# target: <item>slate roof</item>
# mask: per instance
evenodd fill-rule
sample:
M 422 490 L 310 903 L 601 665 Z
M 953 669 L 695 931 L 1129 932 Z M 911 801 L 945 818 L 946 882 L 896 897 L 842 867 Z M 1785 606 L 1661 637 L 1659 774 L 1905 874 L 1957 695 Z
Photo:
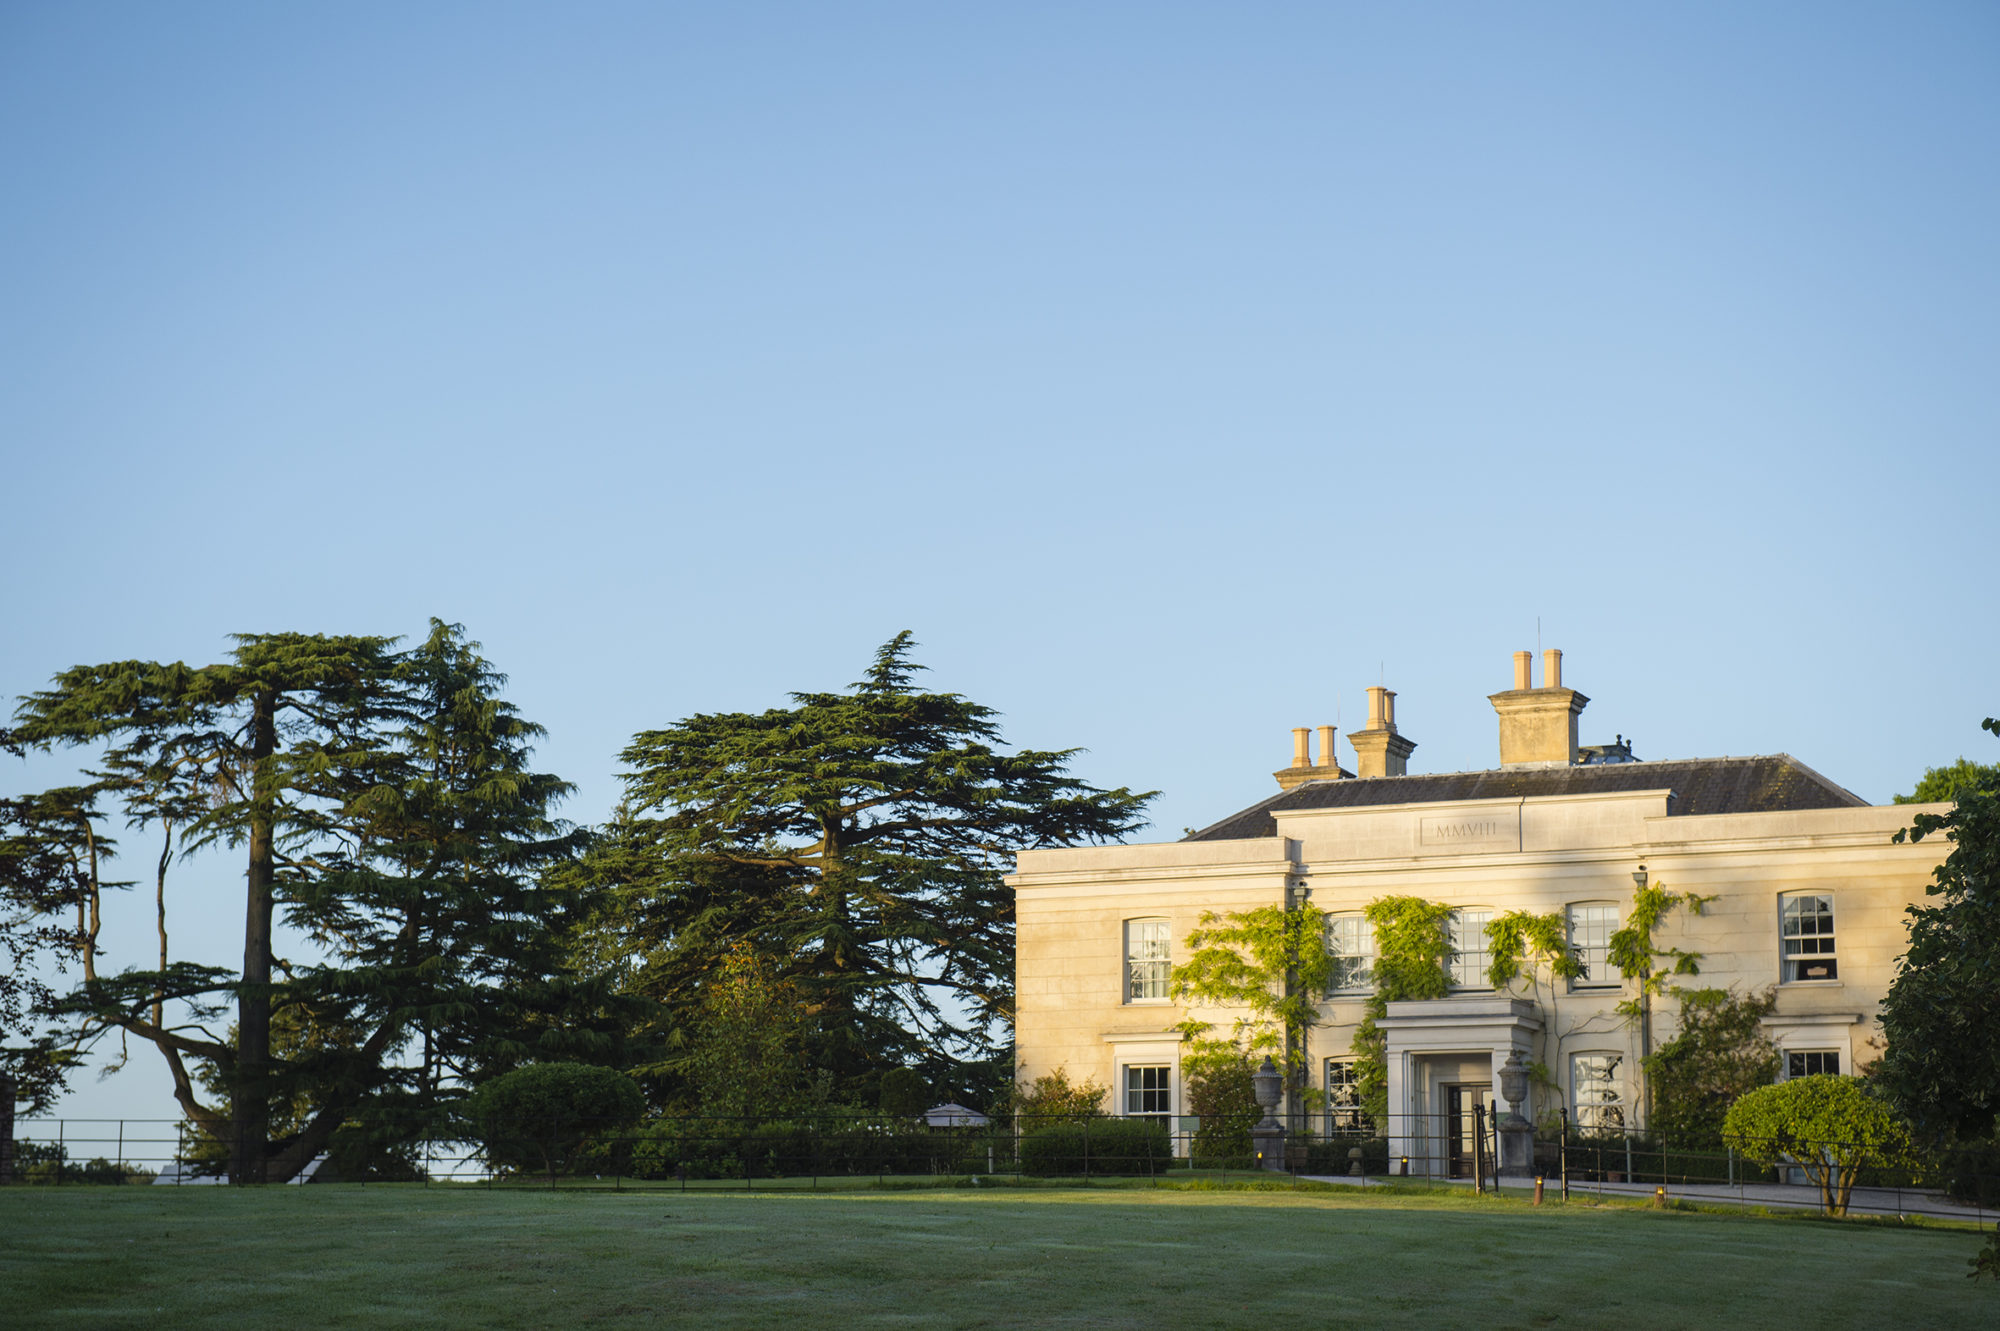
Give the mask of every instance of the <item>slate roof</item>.
M 1361 807 L 1465 800 L 1593 794 L 1663 789 L 1672 791 L 1667 812 L 1679 816 L 1868 806 L 1866 801 L 1786 754 L 1764 756 L 1636 762 L 1417 775 L 1314 782 L 1278 794 L 1184 838 L 1190 841 L 1249 839 L 1277 835 L 1273 813 L 1282 810 Z

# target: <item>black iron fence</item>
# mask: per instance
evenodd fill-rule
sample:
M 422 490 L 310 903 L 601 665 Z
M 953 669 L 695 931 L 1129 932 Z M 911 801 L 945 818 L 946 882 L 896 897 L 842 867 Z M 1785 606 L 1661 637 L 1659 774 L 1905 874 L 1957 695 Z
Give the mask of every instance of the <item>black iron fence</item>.
M 1641 1196 L 1771 1207 L 1823 1207 L 1829 1182 L 1847 1189 L 1849 1209 L 1858 1213 L 1947 1215 L 1985 1222 L 2000 1208 L 2000 1149 L 1992 1145 L 1887 1158 L 1851 1151 L 1841 1142 L 1785 1149 L 1779 1144 L 1675 1144 L 1637 1132 L 1553 1130 L 1510 1136 L 1488 1113 L 1400 1117 L 1384 1125 L 1331 1125 L 1323 1117 L 1288 1135 L 1279 1158 L 1257 1154 L 1247 1121 L 1056 1116 L 990 1122 L 959 1116 L 939 1123 L 877 1115 L 823 1115 L 785 1120 L 666 1115 L 635 1124 L 503 1122 L 403 1145 L 403 1179 L 438 1185 L 708 1189 L 815 1189 L 894 1184 L 1153 1181 L 1288 1178 L 1372 1186 L 1461 1186 L 1473 1190 L 1535 1187 L 1554 1195 Z M 198 1185 L 225 1182 L 226 1152 L 179 1120 L 19 1119 L 7 1179 L 16 1185 Z M 343 1176 L 322 1157 L 291 1182 L 366 1182 L 380 1175 Z

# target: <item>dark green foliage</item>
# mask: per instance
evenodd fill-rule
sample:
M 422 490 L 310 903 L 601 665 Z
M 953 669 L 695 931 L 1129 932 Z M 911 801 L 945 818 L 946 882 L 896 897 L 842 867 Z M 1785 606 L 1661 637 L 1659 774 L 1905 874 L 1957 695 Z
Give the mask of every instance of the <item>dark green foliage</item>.
M 1254 1068 L 1249 1058 L 1240 1054 L 1232 1058 L 1210 1058 L 1185 1069 L 1187 1111 L 1199 1119 L 1194 1140 L 1195 1155 L 1202 1157 L 1241 1157 L 1253 1154 L 1250 1130 L 1263 1116 L 1255 1098 L 1253 1078 Z
M 774 977 L 797 985 L 806 1012 L 804 1065 L 827 1076 L 834 1099 L 868 1096 L 885 1068 L 918 1065 L 947 1082 L 945 1063 L 988 1061 L 1005 1041 L 1012 1014 L 1012 898 L 1002 879 L 1018 849 L 1111 840 L 1137 827 L 1148 795 L 1092 787 L 1066 774 L 1071 751 L 1002 753 L 993 711 L 956 695 L 917 691 L 906 632 L 882 648 L 866 677 L 845 693 L 794 693 L 792 706 L 760 713 L 704 714 L 637 736 L 624 753 L 628 803 L 573 878 L 603 898 L 583 947 L 593 956 L 632 954 L 631 990 L 658 1005 L 641 1037 L 658 1044 L 655 1091 L 667 1103 L 690 1102 L 683 1060 L 704 1040 L 700 1011 L 704 986 L 730 948 L 746 944 L 771 961 Z
M 1353 1040 L 1360 1099 L 1365 1110 L 1377 1124 L 1388 1123 L 1386 1039 L 1377 1022 L 1386 1015 L 1388 1002 L 1443 998 L 1450 992 L 1450 964 L 1455 954 L 1446 931 L 1453 907 L 1407 895 L 1377 899 L 1365 911 L 1375 931 L 1377 956 L 1374 967 L 1375 986 Z
M 1911 793 L 1894 795 L 1893 802 L 1899 804 L 1943 802 L 1953 802 L 1969 791 L 1980 790 L 1992 791 L 2000 787 L 2000 764 L 1976 764 L 1961 756 L 1955 763 L 1945 767 L 1928 768 Z
M 2000 1282 L 2000 1227 L 1996 1227 L 1983 1247 L 1967 1264 L 1972 1268 L 1968 1273 L 1968 1278 L 1988 1277 Z
M 577 1063 L 528 1064 L 483 1083 L 471 1096 L 466 1108 L 488 1162 L 498 1169 L 544 1172 L 550 1180 L 572 1171 L 585 1144 L 597 1138 L 615 1136 L 638 1120 L 646 1107 L 643 1093 L 629 1076 L 609 1068 Z
M 1884 1100 L 1856 1077 L 1817 1075 L 1760 1087 L 1740 1097 L 1725 1115 L 1724 1141 L 1750 1160 L 1769 1165 L 1796 1163 L 1818 1187 L 1826 1214 L 1845 1215 L 1852 1191 L 1867 1167 L 1909 1163 L 1907 1129 Z
M 879 1094 L 880 1108 L 885 1115 L 904 1117 L 919 1115 L 931 1107 L 929 1087 L 921 1074 L 910 1068 L 893 1068 L 882 1074 Z
M 1681 992 L 1680 1033 L 1645 1060 L 1645 1071 L 1655 1097 L 1651 1130 L 1672 1144 L 1692 1148 L 1721 1147 L 1724 1120 L 1730 1106 L 1745 1093 L 1771 1083 L 1777 1071 L 1780 1053 L 1763 1032 L 1762 1020 L 1777 1008 L 1775 987 L 1762 992 L 1739 996 L 1730 991 L 1707 989 Z
M 23 1141 L 15 1143 L 15 1166 L 17 1180 L 30 1185 L 121 1185 L 150 1182 L 156 1175 L 155 1171 L 123 1161 L 115 1162 L 101 1155 L 80 1163 L 69 1159 L 66 1148 L 60 1143 Z
M 1348 1176 L 1354 1162 L 1350 1157 L 1350 1151 L 1360 1150 L 1364 1175 L 1379 1176 L 1388 1174 L 1388 1139 L 1381 1136 L 1354 1135 L 1314 1141 L 1309 1145 L 1306 1174 Z
M 1172 1158 L 1171 1142 L 1166 1128 L 1153 1120 L 1109 1118 L 1077 1124 L 1052 1125 L 1029 1132 L 1020 1141 L 1021 1172 L 1031 1175 L 1047 1176 L 1092 1174 L 1151 1175 L 1165 1170 Z
M 1318 1092 L 1306 1086 L 1305 1042 L 1320 1016 L 1320 1002 L 1332 974 L 1334 959 L 1328 947 L 1326 914 L 1311 905 L 1261 907 L 1223 913 L 1204 911 L 1186 939 L 1187 958 L 1172 968 L 1169 994 L 1184 1007 L 1234 1008 L 1238 1013 L 1227 1038 L 1211 1036 L 1212 1024 L 1191 1016 L 1177 1025 L 1183 1041 L 1183 1067 L 1191 1069 L 1213 1063 L 1226 1068 L 1247 1054 L 1268 1054 L 1284 1072 L 1291 1105 L 1298 1110 L 1317 1100 Z
M 44 962 L 58 966 L 85 946 L 89 936 L 87 873 L 92 848 L 82 831 L 96 818 L 96 791 L 66 787 L 25 798 L 0 799 L 0 1135 L 10 1132 L 16 1101 L 25 1102 L 31 1115 L 45 1112 L 62 1091 L 76 1057 L 44 1023 L 57 995 L 36 969 Z M 8 747 L 6 734 L 0 731 L 0 750 Z
M 1925 1138 L 1971 1140 L 1992 1135 L 2000 1118 L 2000 965 L 2000 789 L 1982 786 L 1961 790 L 1954 807 L 1946 814 L 1918 814 L 1909 830 L 1895 834 L 1898 842 L 1944 833 L 1952 847 L 1928 889 L 1932 903 L 1910 909 L 1909 945 L 1881 1007 L 1887 1049 L 1873 1075 Z M 2000 736 L 2000 720 L 1987 718 L 1983 728 Z
M 1080 1083 L 1071 1083 L 1066 1068 L 1059 1067 L 1051 1072 L 1036 1078 L 1026 1087 L 1015 1087 L 1009 1108 L 1023 1132 L 1040 1127 L 1063 1123 L 1081 1124 L 1105 1117 L 1104 1106 L 1109 1089 L 1088 1078 Z
M 400 653 L 389 639 L 285 634 L 239 636 L 228 660 L 200 668 L 132 661 L 74 668 L 20 705 L 15 745 L 99 747 L 94 796 L 162 838 L 155 878 L 159 964 L 99 975 L 94 946 L 102 891 L 119 886 L 100 873 L 107 847 L 92 812 L 80 812 L 65 833 L 86 902 L 74 951 L 82 984 L 57 1006 L 81 1045 L 114 1031 L 153 1043 L 166 1060 L 183 1113 L 211 1140 L 229 1143 L 229 1176 L 239 1183 L 289 1177 L 359 1118 L 372 1140 L 395 1128 L 408 1140 L 439 1119 L 455 1083 L 536 1055 L 564 1054 L 591 1038 L 590 1023 L 567 1019 L 601 1006 L 601 998 L 562 979 L 555 924 L 564 899 L 536 882 L 542 868 L 578 850 L 584 837 L 550 815 L 569 787 L 526 766 L 538 729 L 497 696 L 502 682 L 458 628 L 435 621 L 424 643 Z M 169 962 L 167 873 L 174 856 L 231 846 L 246 854 L 246 929 L 241 972 Z M 319 944 L 322 958 L 275 958 L 271 930 L 277 909 Z M 274 1022 L 287 1012 L 302 1028 L 334 1035 L 274 1050 Z M 192 1064 L 207 1063 L 226 1104 L 203 1103 Z M 235 1006 L 235 1035 L 220 1041 L 206 1023 Z M 310 1112 L 274 1129 L 273 1118 L 304 1104 Z
M 909 1118 L 844 1117 L 750 1122 L 717 1117 L 671 1116 L 649 1121 L 630 1136 L 624 1161 L 632 1177 L 649 1180 L 671 1179 L 765 1178 L 883 1174 L 896 1175 L 986 1173 L 990 1151 L 999 1165 L 1010 1163 L 1014 1139 L 1003 1131 L 933 1130 Z

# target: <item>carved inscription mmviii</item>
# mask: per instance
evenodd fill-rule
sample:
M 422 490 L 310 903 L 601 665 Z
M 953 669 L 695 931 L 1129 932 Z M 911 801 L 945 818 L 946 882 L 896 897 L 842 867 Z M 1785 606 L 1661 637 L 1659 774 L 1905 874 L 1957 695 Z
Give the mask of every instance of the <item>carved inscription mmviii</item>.
M 1420 843 L 1427 847 L 1446 847 L 1462 849 L 1516 849 L 1519 843 L 1518 813 L 1445 816 L 1427 816 L 1420 819 Z

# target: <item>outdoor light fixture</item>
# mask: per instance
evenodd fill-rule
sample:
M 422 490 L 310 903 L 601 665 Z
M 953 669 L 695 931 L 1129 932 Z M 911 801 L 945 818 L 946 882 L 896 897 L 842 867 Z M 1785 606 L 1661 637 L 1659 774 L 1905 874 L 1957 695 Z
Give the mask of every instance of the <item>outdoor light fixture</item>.
M 1637 869 L 1631 876 L 1637 887 L 1641 890 L 1645 889 L 1649 881 L 1649 877 L 1645 864 L 1640 864 Z

